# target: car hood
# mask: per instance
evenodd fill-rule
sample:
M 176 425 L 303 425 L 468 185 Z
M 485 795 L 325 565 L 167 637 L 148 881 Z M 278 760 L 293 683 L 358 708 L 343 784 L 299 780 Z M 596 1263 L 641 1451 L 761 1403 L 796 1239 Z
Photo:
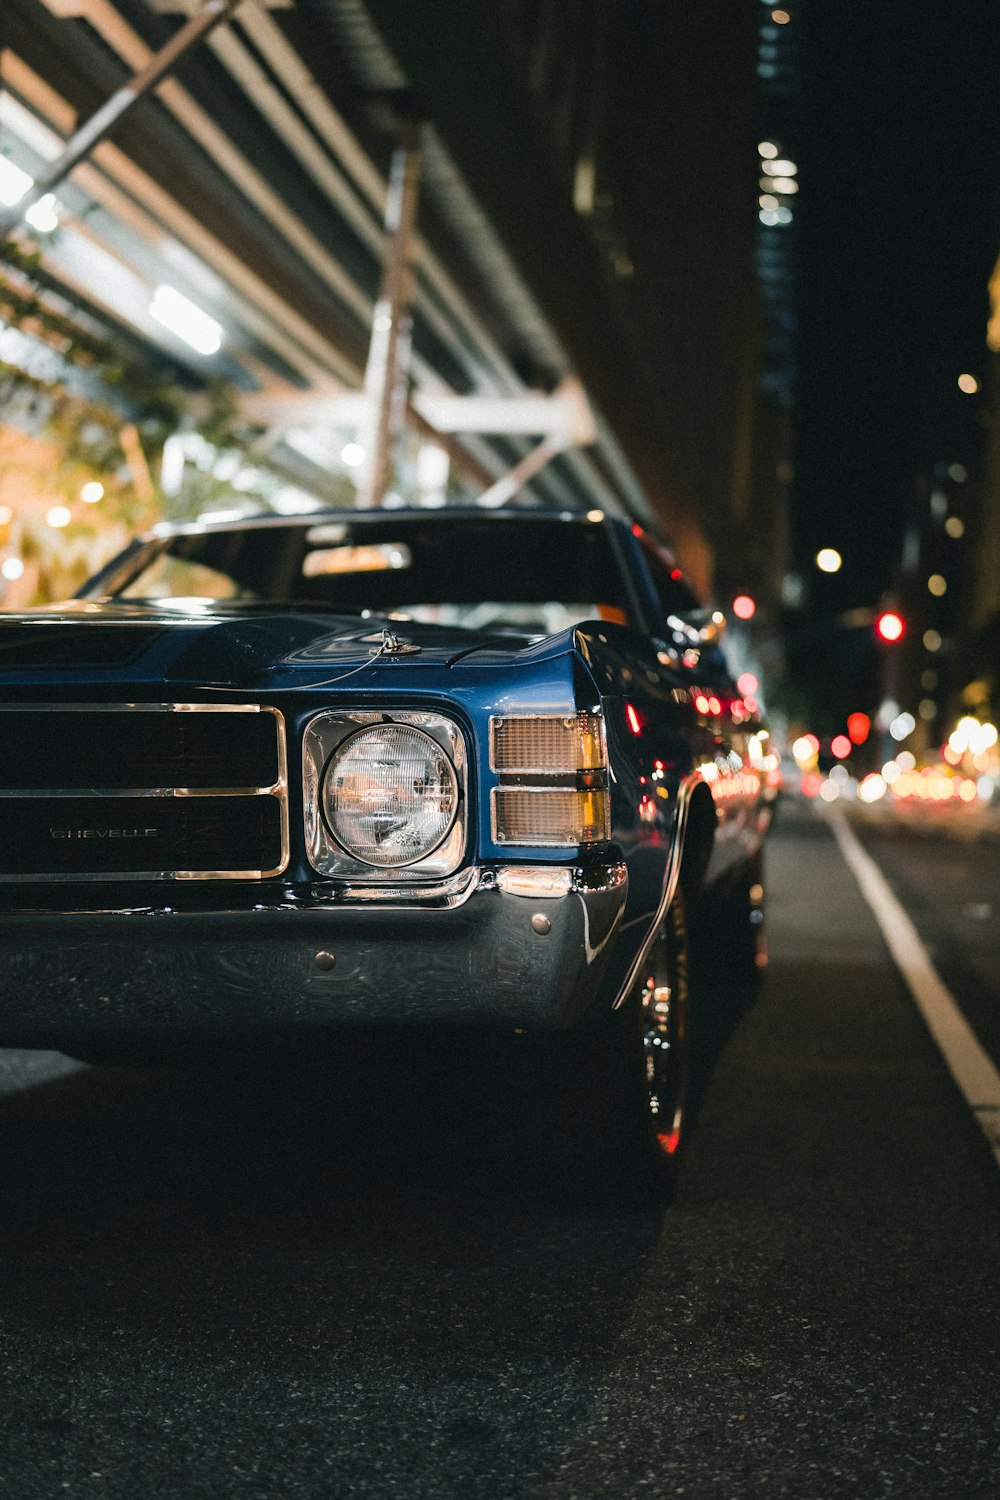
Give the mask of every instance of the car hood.
M 103 678 L 248 686 L 255 681 L 272 682 L 277 671 L 289 687 L 316 679 L 317 670 L 331 669 L 331 677 L 389 660 L 416 668 L 446 668 L 473 652 L 487 651 L 491 657 L 516 655 L 532 645 L 529 637 L 501 635 L 380 617 L 337 616 L 318 612 L 314 606 L 228 605 L 210 601 L 174 601 L 161 605 L 75 601 L 18 614 L 0 615 L 0 684 L 57 677 Z

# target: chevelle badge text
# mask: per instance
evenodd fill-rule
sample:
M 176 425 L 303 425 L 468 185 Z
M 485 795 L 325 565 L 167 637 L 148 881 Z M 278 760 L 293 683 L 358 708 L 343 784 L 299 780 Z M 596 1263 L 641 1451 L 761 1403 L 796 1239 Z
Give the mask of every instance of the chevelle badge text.
M 50 828 L 49 832 L 52 839 L 120 839 L 153 838 L 158 836 L 158 828 L 133 828 L 121 827 L 119 828 Z

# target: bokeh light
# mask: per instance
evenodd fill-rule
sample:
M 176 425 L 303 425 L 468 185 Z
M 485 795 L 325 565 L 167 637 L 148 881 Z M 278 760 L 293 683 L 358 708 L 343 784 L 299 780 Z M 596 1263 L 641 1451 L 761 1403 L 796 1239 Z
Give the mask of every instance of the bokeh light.
M 883 611 L 877 618 L 875 624 L 876 634 L 885 642 L 892 643 L 900 640 L 905 632 L 905 626 L 902 617 L 894 611 Z

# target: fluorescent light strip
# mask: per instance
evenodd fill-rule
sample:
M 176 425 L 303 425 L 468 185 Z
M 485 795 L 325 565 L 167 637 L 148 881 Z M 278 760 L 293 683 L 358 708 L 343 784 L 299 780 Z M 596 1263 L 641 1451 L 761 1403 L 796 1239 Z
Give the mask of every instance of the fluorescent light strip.
M 15 207 L 34 185 L 34 179 L 26 172 L 5 156 L 0 155 L 0 206 Z M 24 218 L 29 225 L 40 232 L 50 232 L 59 226 L 58 207 L 54 195 L 49 192 L 25 210 Z
M 223 326 L 170 285 L 160 285 L 155 290 L 149 309 L 150 315 L 163 326 L 180 338 L 199 353 L 207 356 L 218 352 L 222 344 Z
M 0 155 L 0 204 L 7 207 L 12 207 L 18 203 L 33 185 L 33 178 L 4 156 Z

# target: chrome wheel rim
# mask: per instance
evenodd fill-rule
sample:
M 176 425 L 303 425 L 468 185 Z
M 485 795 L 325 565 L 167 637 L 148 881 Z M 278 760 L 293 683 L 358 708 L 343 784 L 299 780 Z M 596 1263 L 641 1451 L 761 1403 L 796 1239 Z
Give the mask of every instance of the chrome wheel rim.
M 688 1068 L 687 1045 L 687 979 L 685 967 L 671 940 L 673 933 L 663 932 L 654 945 L 640 993 L 643 1053 L 648 1121 L 656 1147 L 666 1158 L 675 1156 L 681 1143 Z

